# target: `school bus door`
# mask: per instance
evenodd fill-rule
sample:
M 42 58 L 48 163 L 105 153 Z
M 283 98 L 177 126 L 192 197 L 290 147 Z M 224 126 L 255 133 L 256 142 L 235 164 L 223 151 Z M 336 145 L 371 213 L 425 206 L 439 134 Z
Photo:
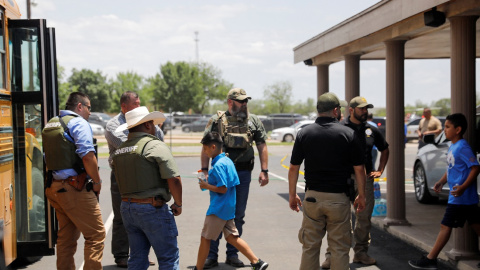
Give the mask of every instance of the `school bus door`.
M 46 20 L 8 20 L 9 36 L 9 62 L 11 86 L 11 108 L 13 123 L 14 169 L 15 179 L 14 185 L 15 225 L 15 237 L 17 252 L 17 257 L 31 257 L 47 255 L 53 255 L 56 235 L 56 222 L 53 209 L 46 200 L 44 190 L 45 169 L 41 139 L 41 131 L 48 120 L 58 113 L 58 96 L 57 73 L 55 45 L 55 31 L 51 28 L 46 28 Z

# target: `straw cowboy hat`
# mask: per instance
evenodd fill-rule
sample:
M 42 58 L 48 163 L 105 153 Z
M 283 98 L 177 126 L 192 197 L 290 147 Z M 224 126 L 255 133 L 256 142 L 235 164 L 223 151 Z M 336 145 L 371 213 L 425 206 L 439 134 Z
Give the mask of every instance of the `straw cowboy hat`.
M 157 125 L 164 122 L 166 118 L 163 113 L 156 111 L 149 113 L 147 107 L 143 106 L 134 109 L 130 111 L 125 114 L 126 119 L 126 123 L 119 126 L 114 132 L 123 132 L 124 130 L 132 128 L 146 122 L 153 120 L 155 125 Z

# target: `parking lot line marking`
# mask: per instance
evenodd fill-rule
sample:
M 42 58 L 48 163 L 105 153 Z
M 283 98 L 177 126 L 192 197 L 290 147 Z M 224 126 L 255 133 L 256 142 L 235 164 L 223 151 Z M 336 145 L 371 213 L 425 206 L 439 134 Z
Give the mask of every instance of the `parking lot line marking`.
M 271 172 L 269 172 L 269 175 L 272 175 L 279 179 L 288 183 L 288 179 L 285 178 L 281 176 Z M 301 189 L 304 189 L 305 187 L 303 183 L 297 183 L 297 185 L 296 186 Z
M 289 170 L 289 166 L 283 164 L 283 162 L 286 158 L 288 155 L 286 155 L 286 156 L 282 158 L 280 162 L 282 167 L 287 168 L 285 169 Z M 304 175 L 304 172 L 300 170 L 299 169 L 299 173 L 302 175 Z

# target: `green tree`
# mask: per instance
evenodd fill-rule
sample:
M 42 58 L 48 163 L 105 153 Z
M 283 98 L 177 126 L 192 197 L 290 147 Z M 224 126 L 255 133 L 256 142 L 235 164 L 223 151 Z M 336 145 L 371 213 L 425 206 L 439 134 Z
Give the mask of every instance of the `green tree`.
M 154 104 L 161 110 L 168 111 L 170 108 L 173 111 L 186 111 L 189 109 L 197 107 L 203 101 L 197 99 L 197 93 L 203 91 L 200 86 L 199 79 L 199 71 L 197 67 L 186 62 L 180 62 L 174 63 L 168 62 L 160 67 L 160 72 L 148 80 L 152 93 L 153 91 Z
M 198 65 L 200 78 L 200 82 L 202 85 L 203 92 L 196 93 L 199 99 L 204 101 L 200 104 L 197 113 L 203 113 L 206 107 L 209 103 L 209 101 L 214 101 L 216 100 L 221 101 L 225 100 L 228 92 L 234 85 L 222 79 L 222 75 L 221 71 L 210 64 L 206 63 L 202 63 Z
M 69 85 L 68 86 L 69 92 L 78 91 L 87 94 L 90 98 L 92 109 L 93 111 L 102 112 L 109 111 L 111 104 L 111 99 L 110 94 L 111 86 L 107 82 L 106 77 L 102 75 L 100 71 L 95 72 L 91 70 L 85 69 L 79 70 L 73 69 L 71 75 L 68 80 Z
M 65 81 L 65 68 L 57 64 L 57 72 L 58 88 L 59 104 L 59 108 L 63 110 L 65 106 L 67 100 L 70 93 L 69 88 L 69 83 Z
M 315 113 L 317 112 L 316 107 L 316 102 L 314 98 L 307 98 L 306 102 L 304 101 L 297 101 L 297 102 L 293 104 L 292 109 L 293 112 L 302 114 L 303 115 L 308 115 L 311 113 Z
M 267 101 L 273 102 L 277 106 L 278 112 L 283 113 L 288 112 L 291 103 L 292 89 L 290 82 L 286 81 L 280 81 L 268 86 L 267 86 L 264 92 L 264 96 L 265 96 Z
M 228 90 L 233 86 L 221 78 L 221 71 L 206 63 L 200 64 L 184 62 L 178 62 L 174 63 L 168 62 L 160 67 L 160 72 L 147 80 L 147 84 L 144 91 L 152 94 L 156 109 L 166 111 L 187 111 L 191 109 L 196 113 L 203 113 L 209 101 L 221 100 L 225 100 Z
M 440 116 L 445 116 L 451 113 L 451 99 L 449 98 L 443 98 L 445 99 L 441 99 L 433 103 L 432 107 L 436 108 L 435 109 L 435 115 Z

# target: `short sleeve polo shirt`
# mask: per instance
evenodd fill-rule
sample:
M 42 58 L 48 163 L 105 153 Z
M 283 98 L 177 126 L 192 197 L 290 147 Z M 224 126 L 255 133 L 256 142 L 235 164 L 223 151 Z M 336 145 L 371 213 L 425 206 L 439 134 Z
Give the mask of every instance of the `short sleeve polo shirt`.
M 331 117 L 318 117 L 314 123 L 302 129 L 297 136 L 293 149 L 290 163 L 294 165 L 300 165 L 305 159 L 305 178 L 307 186 L 331 190 L 339 193 L 345 191 L 346 180 L 350 177 L 351 167 L 364 164 L 365 158 L 364 150 L 355 132 L 350 128 L 340 124 L 337 120 Z

